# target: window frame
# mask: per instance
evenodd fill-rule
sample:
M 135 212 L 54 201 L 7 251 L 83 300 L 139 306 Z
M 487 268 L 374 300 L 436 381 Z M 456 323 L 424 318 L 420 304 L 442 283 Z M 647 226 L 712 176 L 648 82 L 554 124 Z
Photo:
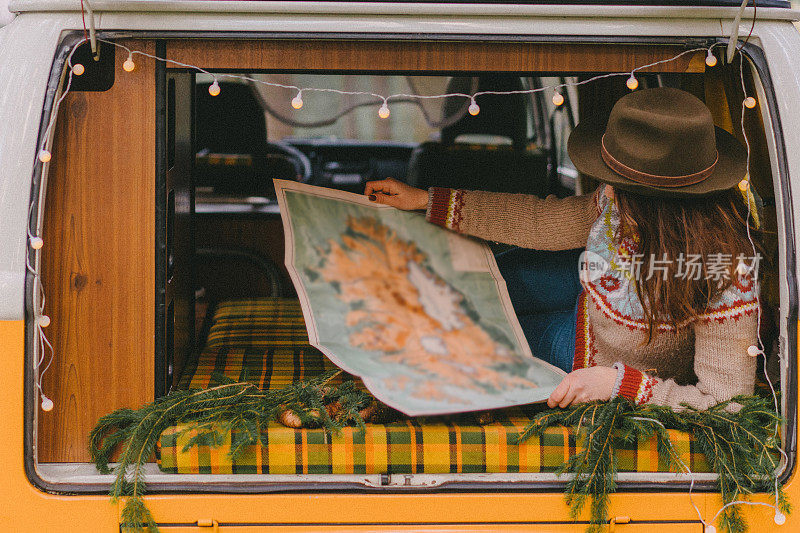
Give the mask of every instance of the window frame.
M 778 480 L 783 484 L 791 477 L 796 467 L 797 362 L 798 312 L 796 251 L 790 180 L 786 150 L 776 96 L 766 57 L 762 49 L 751 41 L 742 50 L 752 63 L 766 97 L 765 119 L 770 118 L 775 152 L 769 155 L 777 160 L 778 175 L 772 181 L 780 184 L 781 221 L 783 227 L 784 277 L 779 279 L 781 293 L 788 292 L 787 324 L 780 324 L 780 330 L 785 339 L 788 372 L 781 377 L 784 385 L 785 450 L 789 459 Z M 323 481 L 337 476 L 303 476 L 309 480 L 293 481 L 200 481 L 163 482 L 151 479 L 148 493 L 208 493 L 323 492 L 416 493 L 505 491 L 510 492 L 562 492 L 566 481 L 560 481 L 552 474 L 519 474 L 515 476 L 542 477 L 542 481 L 513 481 L 514 475 L 498 475 L 499 481 L 481 481 L 492 474 L 414 474 L 415 479 L 444 479 L 448 477 L 475 478 L 466 480 L 447 480 L 435 486 L 412 485 L 408 488 L 384 484 L 385 475 L 380 475 L 380 484 L 373 486 L 353 481 Z M 24 382 L 24 461 L 27 477 L 34 486 L 49 493 L 90 494 L 107 493 L 110 483 L 99 477 L 97 482 L 55 481 L 43 478 L 34 457 L 37 407 L 34 373 L 30 363 L 36 329 L 33 322 L 34 275 L 27 271 L 25 282 L 25 352 L 26 358 Z M 65 32 L 54 56 L 40 122 L 38 140 L 40 143 L 52 112 L 65 62 L 72 47 L 83 38 L 82 32 Z M 620 475 L 617 492 L 653 491 L 686 492 L 690 486 L 688 476 L 669 483 L 665 476 L 649 473 L 633 473 Z M 569 43 L 692 45 L 705 46 L 722 40 L 678 37 L 626 37 L 582 36 L 568 38 Z M 565 42 L 564 38 L 557 36 L 457 35 L 416 34 L 404 36 L 393 35 L 379 38 L 390 40 L 510 40 L 540 43 Z M 109 39 L 130 38 L 158 40 L 188 38 L 232 39 L 232 35 L 207 32 L 99 31 L 98 38 Z M 313 38 L 313 34 L 267 33 L 236 34 L 234 38 L 274 39 Z M 716 492 L 713 476 L 699 474 L 693 490 L 700 492 Z M 31 198 L 40 198 L 42 165 L 34 165 Z M 318 37 L 327 39 L 355 39 L 360 35 L 323 33 Z M 38 209 L 32 209 L 28 222 L 31 229 L 38 226 Z M 157 92 L 156 108 L 160 101 L 166 94 Z M 359 37 L 375 39 L 375 34 L 365 34 Z M 172 479 L 178 475 L 164 474 Z M 161 144 L 157 133 L 157 147 Z M 366 476 L 349 476 L 354 479 Z

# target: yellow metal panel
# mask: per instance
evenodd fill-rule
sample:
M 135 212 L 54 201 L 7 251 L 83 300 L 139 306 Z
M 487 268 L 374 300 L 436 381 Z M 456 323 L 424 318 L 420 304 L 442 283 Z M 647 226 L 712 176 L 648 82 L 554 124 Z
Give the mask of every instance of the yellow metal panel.
M 266 525 L 223 525 L 206 527 L 190 526 L 160 526 L 162 533 L 273 533 L 277 531 L 288 531 L 292 533 L 330 533 L 388 531 L 405 531 L 438 533 L 439 532 L 487 532 L 491 531 L 551 533 L 584 533 L 587 524 L 511 524 L 505 523 L 478 525 L 465 523 L 452 525 L 418 524 L 403 526 L 382 526 L 378 524 L 362 525 L 334 525 L 330 526 L 308 525 L 289 526 L 283 525 L 270 526 Z M 700 522 L 690 523 L 649 522 L 641 523 L 620 524 L 609 530 L 609 533 L 651 533 L 655 531 L 659 533 L 699 533 L 703 530 Z
M 0 448 L 0 464 L 2 468 L 0 476 L 0 531 L 23 532 L 56 531 L 60 532 L 85 531 L 89 522 L 93 531 L 118 532 L 118 507 L 109 503 L 108 497 L 104 495 L 76 497 L 46 494 L 36 489 L 28 480 L 24 471 L 23 438 L 23 401 L 24 321 L 0 321 L 0 355 L 2 359 L 0 366 L 0 383 L 4 384 L 0 401 L 0 419 L 4 424 L 3 444 Z
M 533 520 L 570 521 L 561 493 L 450 494 L 378 495 L 342 493 L 338 494 L 154 495 L 146 499 L 157 520 L 166 524 L 192 524 L 202 517 L 222 521 L 221 533 L 232 533 L 283 530 L 294 524 L 293 531 L 366 531 L 379 529 L 382 522 L 388 530 L 444 531 L 459 530 L 487 531 L 491 530 L 573 532 L 584 531 L 581 524 L 519 524 Z M 118 532 L 120 506 L 111 505 L 106 495 L 48 495 L 34 488 L 25 477 L 23 458 L 23 321 L 0 321 L 0 352 L 4 361 L 0 368 L 0 381 L 4 387 L 0 408 L 0 417 L 5 423 L 4 445 L 0 449 L 0 462 L 3 466 L 0 484 L 0 531 L 77 531 Z M 685 493 L 620 493 L 611 498 L 610 516 L 630 516 L 633 523 L 616 525 L 613 531 L 637 533 L 656 530 L 660 532 L 703 531 L 696 523 L 668 523 L 676 521 L 696 522 L 697 516 Z M 771 510 L 761 506 L 743 509 L 753 531 L 781 533 L 800 530 L 800 513 L 791 514 L 784 526 L 775 526 Z M 721 507 L 717 494 L 695 494 L 694 499 L 704 516 L 710 518 Z M 800 486 L 793 477 L 785 488 L 795 506 L 800 505 Z M 168 533 L 213 531 L 192 526 L 169 526 L 162 529 Z M 268 521 L 276 526 L 228 526 L 224 524 L 263 524 Z M 328 526 L 332 523 L 369 525 Z M 758 496 L 758 501 L 770 501 L 768 496 Z

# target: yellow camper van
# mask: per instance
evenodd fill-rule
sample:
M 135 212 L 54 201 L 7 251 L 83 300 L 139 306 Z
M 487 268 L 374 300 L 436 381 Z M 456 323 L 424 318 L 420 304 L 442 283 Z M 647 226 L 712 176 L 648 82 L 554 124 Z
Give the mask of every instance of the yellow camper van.
M 421 187 L 444 186 L 564 197 L 589 192 L 598 185 L 576 171 L 566 153 L 566 138 L 582 117 L 607 110 L 632 87 L 680 87 L 698 96 L 711 109 L 716 123 L 750 145 L 750 180 L 758 196 L 768 258 L 762 291 L 764 366 L 761 379 L 778 389 L 781 457 L 776 479 L 794 506 L 800 505 L 797 476 L 798 252 L 795 233 L 800 207 L 791 190 L 800 186 L 800 37 L 789 2 L 716 0 L 675 2 L 393 1 L 11 0 L 12 19 L 0 31 L 0 417 L 5 427 L 0 452 L 0 528 L 17 532 L 120 531 L 125 501 L 108 498 L 114 476 L 100 472 L 89 458 L 88 435 L 100 418 L 120 408 L 135 409 L 180 390 L 211 388 L 222 374 L 235 381 L 256 371 L 261 387 L 287 386 L 332 365 L 302 339 L 305 328 L 284 262 L 284 235 L 272 178 L 361 193 L 367 181 L 392 177 Z M 269 425 L 260 440 L 234 461 L 229 454 L 231 440 L 186 446 L 189 435 L 175 425 L 164 429 L 144 467 L 147 505 L 161 532 L 348 531 L 583 531 L 589 522 L 589 507 L 573 518 L 563 496 L 567 479 L 556 472 L 580 445 L 571 428 L 559 428 L 520 444 L 512 439 L 530 418 L 523 409 L 482 422 L 469 417 L 374 420 L 363 434 L 351 427 L 332 437 L 321 428 Z M 722 502 L 714 475 L 690 434 L 676 435 L 691 474 L 664 461 L 653 438 L 632 443 L 620 456 L 617 489 L 610 497 L 607 530 L 621 532 L 713 532 Z M 773 493 L 753 494 L 740 508 L 753 532 L 800 530 L 799 515 L 775 512 Z M 468 99 L 418 97 L 482 92 L 480 115 L 472 117 Z M 279 331 L 292 331 L 293 345 L 279 357 L 268 340 Z M 379 95 L 394 95 L 387 119 Z

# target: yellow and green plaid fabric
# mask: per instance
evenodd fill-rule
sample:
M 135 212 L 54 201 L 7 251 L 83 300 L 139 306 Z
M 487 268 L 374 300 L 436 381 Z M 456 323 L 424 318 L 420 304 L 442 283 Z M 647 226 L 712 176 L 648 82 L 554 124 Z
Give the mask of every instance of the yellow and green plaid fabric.
M 227 346 L 255 348 L 269 348 L 303 346 L 308 347 L 308 336 L 299 301 L 285 298 L 265 297 L 259 298 L 224 301 L 217 306 L 207 338 L 206 349 Z
M 353 427 L 344 428 L 339 435 L 326 435 L 322 429 L 291 429 L 275 423 L 262 430 L 262 444 L 245 447 L 235 460 L 229 457 L 231 434 L 220 447 L 194 446 L 184 451 L 184 447 L 196 433 L 180 426 L 170 428 L 163 433 L 160 442 L 159 464 L 163 472 L 184 474 L 191 473 L 222 474 L 240 473 L 263 474 L 311 474 L 524 473 L 554 472 L 580 448 L 572 429 L 557 427 L 548 429 L 544 435 L 532 438 L 521 444 L 514 443 L 519 432 L 530 419 L 523 410 L 512 409 L 503 411 L 502 416 L 493 423 L 483 426 L 472 423 L 458 423 L 442 419 L 418 421 L 413 419 L 387 424 L 367 424 L 365 433 Z M 628 445 L 618 453 L 620 471 L 666 472 L 671 470 L 658 453 L 655 438 Z M 670 431 L 670 436 L 683 461 L 694 472 L 707 472 L 708 468 L 703 455 L 693 448 L 694 442 L 687 433 Z
M 292 383 L 316 376 L 336 368 L 322 353 L 309 345 L 292 347 L 259 348 L 240 346 L 225 346 L 205 349 L 197 361 L 183 375 L 177 387 L 179 389 L 201 389 L 213 387 L 221 384 L 220 375 L 236 381 L 249 381 L 257 385 L 262 389 L 277 389 L 285 387 Z
M 157 452 L 160 470 L 170 473 L 254 473 L 289 474 L 514 473 L 555 472 L 580 445 L 571 428 L 551 428 L 543 435 L 515 445 L 516 438 L 538 408 L 529 406 L 495 411 L 495 421 L 481 427 L 472 415 L 410 419 L 384 424 L 367 424 L 365 433 L 349 426 L 336 435 L 328 435 L 320 428 L 291 429 L 274 422 L 263 429 L 260 443 L 243 449 L 234 461 L 229 455 L 231 434 L 221 446 L 200 445 L 184 449 L 196 432 L 180 425 L 166 429 L 161 436 Z M 223 302 L 217 307 L 209 333 L 209 342 L 196 363 L 188 366 L 178 388 L 204 388 L 216 385 L 213 375 L 220 374 L 235 380 L 247 379 L 263 388 L 281 388 L 292 382 L 314 376 L 334 367 L 322 353 L 309 345 L 299 303 L 275 297 Z M 618 454 L 620 471 L 664 472 L 668 466 L 658 453 L 655 438 L 629 444 Z M 708 466 L 690 435 L 670 430 L 670 435 L 685 464 L 694 472 L 708 472 Z

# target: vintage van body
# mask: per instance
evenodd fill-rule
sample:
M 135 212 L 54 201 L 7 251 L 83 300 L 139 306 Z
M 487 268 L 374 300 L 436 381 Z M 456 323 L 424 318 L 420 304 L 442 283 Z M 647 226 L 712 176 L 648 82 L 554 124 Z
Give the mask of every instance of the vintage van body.
M 79 0 L 14 0 L 9 8 L 18 15 L 0 30 L 0 363 L 2 442 L 0 446 L 0 526 L 7 531 L 118 531 L 122 504 L 108 502 L 109 477 L 98 474 L 86 455 L 86 435 L 100 416 L 120 407 L 137 407 L 166 392 L 181 369 L 178 353 L 191 351 L 194 289 L 187 273 L 193 261 L 189 227 L 212 236 L 216 230 L 195 216 L 195 196 L 185 180 L 193 163 L 191 109 L 174 102 L 191 102 L 194 93 L 185 63 L 213 72 L 398 73 L 530 72 L 554 76 L 623 71 L 693 48 L 715 45 L 720 60 L 739 14 L 739 2 L 681 2 L 670 5 L 513 2 L 107 1 L 86 1 L 83 21 Z M 562 498 L 563 482 L 553 474 L 168 474 L 149 469 L 147 501 L 163 531 L 307 531 L 426 530 L 583 531 L 586 515 L 575 524 Z M 758 2 L 757 19 L 745 45 L 748 91 L 759 103 L 751 119 L 762 182 L 757 181 L 768 208 L 774 242 L 773 305 L 775 372 L 780 374 L 785 458 L 779 479 L 796 508 L 800 503 L 800 484 L 796 478 L 798 337 L 796 221 L 800 220 L 800 203 L 792 197 L 800 176 L 800 34 L 794 24 L 800 15 L 784 2 Z M 688 494 L 689 478 L 669 473 L 621 473 L 618 493 L 612 497 L 609 528 L 618 531 L 703 531 Z M 64 83 L 68 53 L 84 36 L 84 21 L 97 37 L 178 62 L 167 65 L 140 56 L 133 76 L 120 71 L 125 51 L 100 45 L 101 59 L 117 72 L 94 73 L 66 99 L 53 130 L 50 163 L 36 157 Z M 55 358 L 41 391 L 56 403 L 53 411 L 43 412 L 33 364 L 45 347 L 37 338 L 34 309 L 43 303 L 35 279 L 41 275 Z M 753 532 L 799 530 L 797 511 L 778 527 L 769 508 L 754 506 L 743 508 Z M 691 498 L 708 520 L 720 506 L 709 474 L 699 474 Z M 239 246 L 280 225 L 273 217 L 262 224 L 238 221 Z M 659 71 L 662 75 L 704 72 L 702 52 Z M 737 30 L 742 41 L 751 30 L 752 8 L 745 9 Z M 729 125 L 736 129 L 739 100 L 729 100 Z M 176 276 L 168 278 L 174 256 L 166 251 L 173 237 Z M 30 236 L 43 236 L 42 250 L 30 247 Z M 281 249 L 265 251 L 280 263 Z M 767 494 L 754 496 L 753 501 L 771 501 Z

